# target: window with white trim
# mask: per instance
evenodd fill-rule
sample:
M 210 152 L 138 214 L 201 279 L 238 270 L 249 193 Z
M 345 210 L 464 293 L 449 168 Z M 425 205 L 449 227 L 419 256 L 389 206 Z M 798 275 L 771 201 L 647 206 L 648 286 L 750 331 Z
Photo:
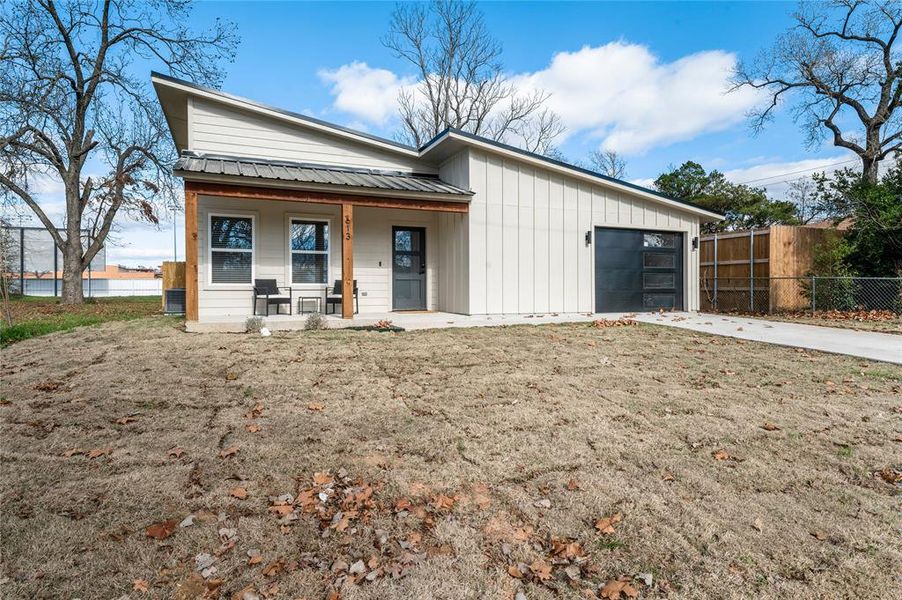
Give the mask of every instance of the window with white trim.
M 212 284 L 252 284 L 254 243 L 253 234 L 253 217 L 247 216 L 210 215 L 210 260 L 211 266 L 210 275 Z
M 329 262 L 329 221 L 322 221 L 292 217 L 289 221 L 289 239 L 291 258 L 291 284 L 328 284 Z

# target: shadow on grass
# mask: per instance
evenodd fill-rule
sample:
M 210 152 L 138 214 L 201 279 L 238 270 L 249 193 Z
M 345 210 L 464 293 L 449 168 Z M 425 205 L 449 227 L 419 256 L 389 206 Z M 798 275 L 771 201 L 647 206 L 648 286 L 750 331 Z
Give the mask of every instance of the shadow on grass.
M 100 324 L 105 322 L 135 319 L 160 314 L 161 302 L 159 296 L 142 296 L 115 298 L 87 299 L 83 305 L 68 306 L 60 304 L 58 299 L 25 296 L 11 298 L 11 310 L 13 314 L 14 322 L 12 326 L 0 326 L 0 347 L 7 347 L 13 343 L 59 331 L 64 331 L 80 327 Z

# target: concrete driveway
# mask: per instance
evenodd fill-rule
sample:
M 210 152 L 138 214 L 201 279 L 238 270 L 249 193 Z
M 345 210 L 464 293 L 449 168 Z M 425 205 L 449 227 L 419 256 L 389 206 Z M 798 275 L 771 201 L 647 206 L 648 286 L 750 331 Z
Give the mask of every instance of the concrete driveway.
M 863 331 L 785 322 L 772 321 L 736 316 L 700 313 L 641 313 L 632 317 L 639 321 L 676 327 L 737 338 L 848 355 L 898 364 L 902 364 L 902 335 Z

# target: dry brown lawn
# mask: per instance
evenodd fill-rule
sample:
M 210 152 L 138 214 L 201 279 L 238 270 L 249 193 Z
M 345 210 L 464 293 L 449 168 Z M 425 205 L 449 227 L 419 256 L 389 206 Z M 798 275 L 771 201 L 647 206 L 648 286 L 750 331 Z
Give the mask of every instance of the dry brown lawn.
M 258 336 L 184 333 L 169 319 L 152 318 L 79 329 L 16 343 L 2 351 L 0 593 L 3 598 L 266 598 L 306 599 L 512 598 L 520 589 L 527 599 L 605 597 L 678 598 L 899 598 L 902 587 L 902 532 L 899 477 L 902 428 L 902 368 L 856 359 L 778 347 L 647 325 L 600 329 L 580 324 L 391 333 L 322 331 Z M 192 514 L 193 526 L 177 525 Z

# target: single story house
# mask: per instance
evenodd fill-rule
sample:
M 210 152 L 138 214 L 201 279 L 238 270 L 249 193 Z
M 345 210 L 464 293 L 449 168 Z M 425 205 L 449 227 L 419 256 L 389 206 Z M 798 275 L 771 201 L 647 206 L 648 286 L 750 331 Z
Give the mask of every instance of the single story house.
M 719 219 L 720 215 L 660 193 L 455 129 L 445 130 L 419 149 L 156 73 L 151 78 L 180 156 L 174 172 L 185 181 L 186 261 L 186 317 L 188 322 L 247 317 L 252 313 L 252 286 L 255 279 L 276 279 L 279 286 L 290 286 L 294 297 L 319 295 L 337 279 L 347 299 L 357 281 L 361 315 L 403 310 L 438 311 L 471 315 L 613 312 L 665 309 L 698 310 L 699 223 Z M 352 318 L 353 302 L 342 303 L 342 316 Z

